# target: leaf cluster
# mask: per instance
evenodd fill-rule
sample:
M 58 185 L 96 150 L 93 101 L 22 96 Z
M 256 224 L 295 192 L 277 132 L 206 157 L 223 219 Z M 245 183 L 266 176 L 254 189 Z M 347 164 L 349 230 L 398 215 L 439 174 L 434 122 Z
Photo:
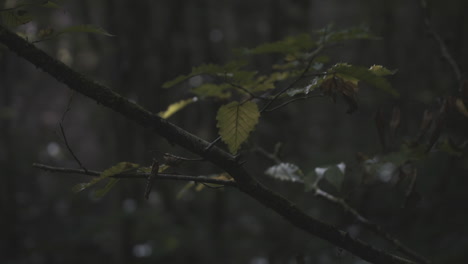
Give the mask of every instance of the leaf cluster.
M 302 34 L 295 36 L 291 36 L 276 42 L 262 44 L 254 48 L 238 50 L 239 59 L 234 60 L 223 65 L 205 64 L 192 68 L 192 72 L 177 77 L 163 84 L 163 88 L 169 88 L 190 80 L 190 92 L 202 99 L 210 98 L 227 103 L 220 107 L 216 118 L 218 122 L 219 134 L 223 142 L 226 143 L 231 153 L 237 153 L 243 143 L 247 140 L 249 135 L 254 129 L 262 112 L 267 111 L 272 111 L 271 105 L 278 100 L 285 100 L 284 105 L 288 104 L 287 98 L 292 98 L 291 101 L 301 97 L 307 99 L 309 94 L 317 90 L 319 94 L 331 97 L 335 103 L 337 96 L 342 96 L 349 105 L 349 114 L 358 108 L 357 98 L 358 90 L 358 82 L 363 82 L 396 96 L 398 92 L 391 87 L 385 76 L 396 73 L 376 64 L 369 68 L 342 63 L 331 65 L 327 70 L 323 69 L 329 58 L 321 53 L 328 46 L 348 40 L 361 39 L 376 39 L 367 29 L 361 27 L 344 30 L 334 30 L 331 26 L 311 34 Z M 252 70 L 248 62 L 254 60 L 255 56 L 261 54 L 280 55 L 282 59 L 276 64 L 272 65 L 269 73 L 261 73 L 256 70 Z

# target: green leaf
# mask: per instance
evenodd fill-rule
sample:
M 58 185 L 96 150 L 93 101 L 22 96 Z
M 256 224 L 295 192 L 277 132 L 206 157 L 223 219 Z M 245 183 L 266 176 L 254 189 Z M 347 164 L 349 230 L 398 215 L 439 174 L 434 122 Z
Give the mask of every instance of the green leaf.
M 230 79 L 235 83 L 241 85 L 252 83 L 254 78 L 257 73 L 256 71 L 232 71 L 234 72 L 230 72 L 226 73 L 226 77 Z
M 304 178 L 304 191 L 307 192 L 312 190 L 317 187 L 317 182 L 320 180 L 319 177 L 315 171 L 316 170 L 311 170 Z
M 166 82 L 161 86 L 164 88 L 169 88 L 174 86 L 192 77 L 203 74 L 215 75 L 225 75 L 229 78 L 229 75 L 233 76 L 232 72 L 236 72 L 241 67 L 245 65 L 245 62 L 241 61 L 233 61 L 222 66 L 214 64 L 204 64 L 197 67 L 193 67 L 191 73 L 185 75 L 181 75 L 172 80 Z
M 333 25 L 330 25 L 316 32 L 322 37 L 322 42 L 326 44 L 331 43 L 341 42 L 349 40 L 366 39 L 376 40 L 381 39 L 370 33 L 368 28 L 364 26 L 356 27 L 351 28 L 337 31 L 333 30 Z
M 182 188 L 182 189 L 177 193 L 176 198 L 178 200 L 182 199 L 188 191 L 189 190 L 195 186 L 196 185 L 195 182 L 191 181 L 187 183 Z
M 305 51 L 309 50 L 317 46 L 317 44 L 312 38 L 309 34 L 300 34 L 302 35 L 292 36 L 288 37 L 280 41 L 275 42 L 271 43 L 266 43 L 258 46 L 250 51 L 251 54 L 258 54 L 277 53 L 281 53 L 285 54 L 298 52 Z
M 57 9 L 55 8 L 60 8 L 60 6 L 56 3 L 52 1 L 48 1 L 44 2 L 41 6 L 47 8 L 52 8 Z
M 280 163 L 280 164 L 273 166 L 269 168 L 265 171 L 265 174 L 279 180 L 295 182 L 303 182 L 302 178 L 303 174 L 302 172 L 297 165 L 289 163 Z
M 399 93 L 391 87 L 390 83 L 383 77 L 376 74 L 371 70 L 364 67 L 357 66 L 353 66 L 348 64 L 343 63 L 339 63 L 330 68 L 329 72 L 339 73 L 343 77 L 350 77 L 366 83 L 391 94 L 396 97 L 398 97 Z
M 179 101 L 168 106 L 168 107 L 166 110 L 159 113 L 158 114 L 161 118 L 166 119 L 168 118 L 185 107 L 189 104 L 198 100 L 197 97 Z
M 378 76 L 384 76 L 393 75 L 398 71 L 396 70 L 390 70 L 386 68 L 381 65 L 374 65 L 369 68 L 369 69 L 371 72 Z
M 328 168 L 325 172 L 323 176 L 326 180 L 332 184 L 337 190 L 341 190 L 341 187 L 344 179 L 344 175 L 346 166 L 343 162 L 338 164 L 330 166 Z
M 279 81 L 283 81 L 289 78 L 292 74 L 292 72 L 286 71 L 284 72 L 274 72 L 267 76 L 259 76 L 255 81 L 245 85 L 246 89 L 247 89 L 252 92 L 262 92 L 275 88 L 275 83 Z
M 462 149 L 455 145 L 450 139 L 446 138 L 438 144 L 438 149 L 450 155 L 454 156 L 459 157 L 463 155 L 463 153 Z
M 242 103 L 236 101 L 220 107 L 216 118 L 218 122 L 217 125 L 221 138 L 228 146 L 231 153 L 236 153 L 242 143 L 246 141 L 250 133 L 258 122 L 260 114 L 257 105 L 250 101 Z
M 193 77 L 190 75 L 179 75 L 179 76 L 172 80 L 166 82 L 161 86 L 166 89 L 176 85 L 182 82 L 191 77 Z
M 109 33 L 103 29 L 93 25 L 86 24 L 82 25 L 76 25 L 68 27 L 65 28 L 57 32 L 57 34 L 72 33 L 94 33 L 103 35 L 111 37 L 116 35 L 114 35 Z
M 306 179 L 306 191 L 311 190 L 320 180 L 325 179 L 334 186 L 337 190 L 341 190 L 341 186 L 344 179 L 344 175 L 346 167 L 345 163 L 342 162 L 337 164 L 321 167 L 317 167 L 311 172 L 307 174 Z
M 77 184 L 72 189 L 72 191 L 76 193 L 84 190 L 105 179 L 120 173 L 133 169 L 140 167 L 138 166 L 140 165 L 128 162 L 121 162 L 116 165 L 103 171 L 98 177 L 93 178 L 90 182 Z
M 224 84 L 218 84 L 206 83 L 192 89 L 192 92 L 197 95 L 203 97 L 214 97 L 218 98 L 223 99 L 229 98 L 231 95 L 230 91 L 225 91 L 231 87 L 229 84 L 222 83 Z
M 33 16 L 27 11 L 22 9 L 13 9 L 13 10 L 1 12 L 0 13 L 3 24 L 8 27 L 12 28 L 28 23 L 33 20 Z
M 97 198 L 101 198 L 109 192 L 115 185 L 120 179 L 115 178 L 111 178 L 108 182 L 105 187 L 97 190 L 93 192 L 93 197 Z

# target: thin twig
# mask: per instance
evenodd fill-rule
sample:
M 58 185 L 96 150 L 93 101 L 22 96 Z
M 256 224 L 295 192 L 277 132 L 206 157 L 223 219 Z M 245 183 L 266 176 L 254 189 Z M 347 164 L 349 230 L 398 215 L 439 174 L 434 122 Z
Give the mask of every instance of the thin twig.
M 218 148 L 212 148 L 210 152 L 204 151 L 208 143 L 196 136 L 148 111 L 116 93 L 111 89 L 81 75 L 34 46 L 0 24 L 0 42 L 18 55 L 57 79 L 72 89 L 96 101 L 103 106 L 115 111 L 145 128 L 194 153 L 202 156 L 231 175 L 236 181 L 238 189 L 259 202 L 264 206 L 273 210 L 293 225 L 310 234 L 318 237 L 346 250 L 371 263 L 416 263 L 409 260 L 385 251 L 377 249 L 366 243 L 353 238 L 346 233 L 331 225 L 323 222 L 309 215 L 285 198 L 261 184 L 247 171 L 232 159 L 232 155 Z
M 254 94 L 244 87 L 238 84 L 232 82 L 228 80 L 228 78 L 226 74 L 224 74 L 223 82 L 224 82 L 232 86 L 233 87 L 238 89 L 248 94 L 252 98 L 263 100 L 267 100 L 267 99 L 261 96 L 258 96 Z
M 461 71 L 455 60 L 451 54 L 450 53 L 446 45 L 440 36 L 433 28 L 430 19 L 427 1 L 425 0 L 419 0 L 420 6 L 423 12 L 424 19 L 424 23 L 428 31 L 437 43 L 440 49 L 443 58 L 448 62 L 451 67 L 453 72 L 456 77 L 456 79 L 461 86 L 462 76 Z
M 148 200 L 150 192 L 152 188 L 153 178 L 157 176 L 159 171 L 159 161 L 155 160 L 153 160 L 153 165 L 152 163 L 151 171 L 147 179 L 147 184 L 145 188 L 145 191 L 144 196 L 146 200 Z
M 235 187 L 238 185 L 235 181 L 215 179 L 203 176 L 198 176 L 184 175 L 168 173 L 159 173 L 152 179 L 157 180 L 166 180 L 187 181 L 191 181 L 201 183 L 209 183 Z M 57 167 L 34 163 L 32 166 L 46 171 L 52 172 L 74 174 L 78 174 L 92 176 L 98 176 L 103 172 L 90 170 L 86 171 L 82 169 L 77 169 Z M 149 173 L 123 173 L 121 174 L 113 175 L 112 178 L 116 178 L 123 179 L 121 178 L 138 179 L 148 179 Z
M 225 186 L 210 186 L 209 184 L 202 182 L 199 183 L 201 184 L 208 188 L 213 189 L 221 189 Z
M 425 258 L 404 245 L 397 239 L 391 236 L 390 234 L 383 230 L 383 228 L 377 224 L 369 220 L 363 216 L 355 209 L 351 206 L 343 199 L 335 196 L 319 188 L 318 184 L 321 178 L 317 177 L 316 181 L 311 186 L 316 196 L 323 198 L 325 200 L 338 205 L 341 206 L 344 211 L 352 214 L 358 222 L 371 231 L 378 235 L 385 240 L 395 246 L 396 249 L 419 262 L 426 264 L 431 262 Z M 273 161 L 278 164 L 282 161 L 275 155 L 271 154 L 260 148 L 257 151 Z
M 173 158 L 178 160 L 187 161 L 206 161 L 206 159 L 204 158 L 188 158 L 179 156 L 169 153 L 165 153 L 162 155 L 166 158 L 167 157 Z
M 221 137 L 218 137 L 208 145 L 204 150 L 205 152 L 208 151 L 221 140 Z
M 421 263 L 430 263 L 430 261 L 401 243 L 398 239 L 394 238 L 379 225 L 369 220 L 360 214 L 357 210 L 352 207 L 343 199 L 335 196 L 324 191 L 317 186 L 319 185 L 314 185 L 311 189 L 315 191 L 315 195 L 335 204 L 339 205 L 343 210 L 352 214 L 358 222 L 369 230 L 373 232 L 381 237 L 388 242 L 395 246 L 396 249 Z
M 319 47 L 312 52 L 308 61 L 308 63 L 303 71 L 299 77 L 284 88 L 278 93 L 267 103 L 263 106 L 260 112 L 262 113 L 266 111 L 274 101 L 275 101 L 283 94 L 288 90 L 292 88 L 295 84 L 301 80 L 309 70 L 315 57 L 319 54 L 324 47 L 325 46 L 321 45 Z
M 71 108 L 71 104 L 73 99 L 73 94 L 72 94 L 69 99 L 66 110 L 64 112 L 62 116 L 61 121 L 59 124 L 60 129 L 65 145 L 69 152 L 77 163 L 78 163 L 79 167 L 83 169 L 84 171 L 88 171 L 81 162 L 75 154 L 71 148 L 69 144 L 62 124 L 63 124 L 65 118 L 67 113 L 68 113 Z
M 280 164 L 282 162 L 278 157 L 276 153 L 270 153 L 261 147 L 258 147 L 254 148 L 254 151 L 259 153 L 263 155 L 269 159 L 273 160 L 275 163 Z
M 314 95 L 298 97 L 294 98 L 279 105 L 275 107 L 270 109 L 267 109 L 263 112 L 271 112 L 279 109 L 287 105 L 296 101 L 309 99 L 310 98 L 324 97 L 324 95 L 322 94 L 318 94 Z

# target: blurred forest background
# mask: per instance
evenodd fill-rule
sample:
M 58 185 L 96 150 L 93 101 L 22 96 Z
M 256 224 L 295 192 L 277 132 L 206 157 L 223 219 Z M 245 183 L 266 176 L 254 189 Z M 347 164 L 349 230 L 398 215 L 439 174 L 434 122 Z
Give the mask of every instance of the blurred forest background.
M 123 180 L 101 200 L 94 199 L 87 190 L 76 195 L 70 190 L 75 184 L 89 180 L 87 176 L 50 173 L 33 168 L 34 162 L 57 166 L 78 168 L 65 146 L 58 125 L 73 95 L 71 103 L 63 124 L 70 146 L 87 169 L 103 170 L 121 161 L 150 165 L 153 157 L 160 158 L 164 152 L 194 157 L 79 94 L 74 94 L 62 84 L 9 51 L 1 49 L 0 58 L 0 263 L 249 263 L 253 264 L 292 263 L 366 263 L 360 259 L 298 229 L 245 195 L 233 189 L 187 190 L 183 196 L 178 195 L 186 183 L 157 181 L 148 201 L 143 198 L 145 181 Z M 389 116 L 395 106 L 401 109 L 401 128 L 397 131 L 401 140 L 416 136 L 425 109 L 438 110 L 442 96 L 456 94 L 459 86 L 451 68 L 441 56 L 439 45 L 428 35 L 418 1 L 389 0 L 375 1 L 365 0 L 333 1 L 303 0 L 285 1 L 203 0 L 197 1 L 167 0 L 149 1 L 101 0 L 61 1 L 61 8 L 42 12 L 37 20 L 16 28 L 20 33 L 36 32 L 45 27 L 60 28 L 76 24 L 91 24 L 100 26 L 115 36 L 109 37 L 92 34 L 66 34 L 36 45 L 83 74 L 98 80 L 154 112 L 162 111 L 171 103 L 194 96 L 188 90 L 190 83 L 169 89 L 161 89 L 162 83 L 190 71 L 191 67 L 204 63 L 224 63 L 231 58 L 233 48 L 250 47 L 300 33 L 309 33 L 333 23 L 337 29 L 366 24 L 381 40 L 352 41 L 325 51 L 332 61 L 368 66 L 380 64 L 399 72 L 391 78 L 392 86 L 402 94 L 398 100 L 373 89 L 363 88 L 359 95 L 360 110 L 352 115 L 346 114 L 346 104 L 321 98 L 300 101 L 263 116 L 248 145 L 272 151 L 277 142 L 283 143 L 282 160 L 298 164 L 305 172 L 321 165 L 343 162 L 347 164 L 347 179 L 359 179 L 362 175 L 356 156 L 359 152 L 371 156 L 382 151 L 374 119 L 377 109 Z M 404 190 L 384 182 L 364 184 L 343 195 L 351 205 L 413 249 L 438 263 L 468 263 L 468 231 L 468 160 L 465 147 L 464 154 L 458 157 L 436 152 L 417 164 L 418 172 L 416 187 L 419 199 L 404 207 Z M 337 207 L 319 199 L 301 185 L 269 179 L 263 172 L 274 163 L 252 151 L 247 156 L 247 167 L 264 183 L 293 201 L 311 215 L 328 222 L 373 245 L 394 252 L 394 248 L 356 223 L 352 216 Z M 431 22 L 463 71 L 468 67 L 468 0 L 430 1 Z M 208 141 L 214 140 L 217 135 L 215 116 L 219 102 L 204 101 L 192 104 L 171 118 L 172 122 Z M 220 172 L 206 163 L 189 163 L 178 171 L 194 175 Z M 466 136 L 467 119 L 460 118 L 454 126 L 458 133 Z M 262 56 L 255 66 L 268 68 L 274 61 Z M 13 7 L 17 1 L 1 1 L 0 8 Z

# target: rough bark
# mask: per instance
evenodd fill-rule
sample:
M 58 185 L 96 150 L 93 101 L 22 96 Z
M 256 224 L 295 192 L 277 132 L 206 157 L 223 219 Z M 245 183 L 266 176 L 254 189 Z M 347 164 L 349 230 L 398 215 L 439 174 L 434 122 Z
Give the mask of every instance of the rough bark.
M 150 130 L 172 142 L 208 160 L 228 173 L 236 180 L 238 189 L 255 199 L 265 206 L 273 210 L 295 226 L 311 234 L 321 238 L 369 262 L 382 264 L 391 263 L 416 263 L 375 248 L 357 239 L 353 238 L 343 231 L 309 216 L 285 198 L 264 186 L 251 176 L 233 156 L 219 148 L 213 147 L 206 151 L 209 143 L 171 123 L 165 120 L 123 97 L 112 90 L 80 74 L 73 70 L 7 29 L 0 25 L 0 42 L 17 54 L 52 76 L 72 89 L 121 114 L 127 118 Z

